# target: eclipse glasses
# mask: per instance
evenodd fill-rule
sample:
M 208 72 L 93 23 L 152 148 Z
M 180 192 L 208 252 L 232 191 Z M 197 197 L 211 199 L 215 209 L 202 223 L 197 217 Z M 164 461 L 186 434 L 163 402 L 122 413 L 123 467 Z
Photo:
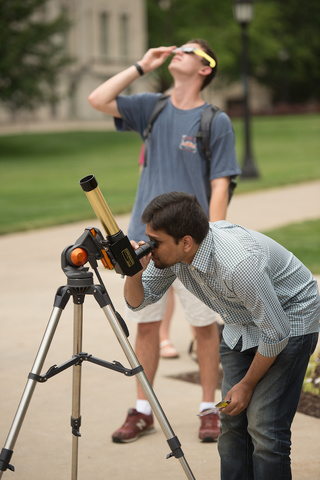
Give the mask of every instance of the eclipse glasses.
M 192 54 L 192 53 L 201 57 L 205 59 L 209 62 L 209 66 L 213 69 L 216 65 L 216 61 L 210 56 L 199 48 L 190 46 L 186 46 L 184 47 L 179 47 L 175 49 L 174 49 L 172 53 L 176 53 L 177 52 L 182 51 L 183 53 Z

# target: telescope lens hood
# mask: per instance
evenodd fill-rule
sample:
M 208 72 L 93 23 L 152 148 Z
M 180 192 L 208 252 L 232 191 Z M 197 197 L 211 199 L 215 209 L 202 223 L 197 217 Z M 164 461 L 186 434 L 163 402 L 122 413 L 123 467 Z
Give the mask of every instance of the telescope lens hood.
M 79 183 L 84 192 L 89 192 L 97 188 L 98 184 L 96 179 L 94 175 L 88 175 L 80 180 Z

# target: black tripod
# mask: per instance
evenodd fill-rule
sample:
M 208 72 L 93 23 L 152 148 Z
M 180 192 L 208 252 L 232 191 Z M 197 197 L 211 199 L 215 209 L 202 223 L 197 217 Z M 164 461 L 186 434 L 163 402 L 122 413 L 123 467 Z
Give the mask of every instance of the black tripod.
M 63 252 L 61 258 L 62 268 L 67 277 L 67 285 L 58 288 L 54 302 L 54 307 L 36 357 L 5 444 L 0 455 L 0 478 L 7 469 L 14 471 L 14 467 L 10 463 L 13 450 L 16 441 L 33 394 L 37 382 L 44 382 L 73 365 L 72 406 L 71 424 L 72 428 L 72 462 L 71 479 L 76 480 L 78 472 L 78 441 L 80 434 L 81 419 L 80 410 L 81 380 L 81 368 L 84 360 L 124 374 L 128 376 L 136 375 L 141 386 L 163 431 L 171 451 L 166 458 L 175 457 L 179 460 L 187 478 L 191 479 L 195 478 L 183 454 L 180 443 L 173 431 L 161 407 L 127 338 L 128 332 L 125 322 L 115 310 L 97 269 L 97 258 L 107 261 L 109 257 L 116 263 L 112 251 L 112 246 L 107 241 L 109 248 L 107 257 L 105 252 L 101 253 L 102 246 L 106 243 L 99 230 L 87 229 L 74 245 L 67 247 Z M 105 314 L 123 350 L 132 369 L 128 369 L 118 362 L 107 362 L 82 351 L 83 311 L 83 304 L 86 295 L 93 295 Z M 59 366 L 54 365 L 42 376 L 41 371 L 63 311 L 72 295 L 74 304 L 74 332 L 73 357 Z M 88 268 L 83 266 L 88 260 L 99 280 L 99 284 L 93 284 L 93 274 Z M 153 248 L 147 243 L 137 255 L 137 259 L 144 255 Z M 123 235 L 121 231 L 120 242 L 114 242 L 116 245 L 113 253 L 119 250 L 123 253 L 123 248 L 119 248 L 118 243 L 122 243 Z M 126 251 L 125 257 L 128 261 L 130 252 Z

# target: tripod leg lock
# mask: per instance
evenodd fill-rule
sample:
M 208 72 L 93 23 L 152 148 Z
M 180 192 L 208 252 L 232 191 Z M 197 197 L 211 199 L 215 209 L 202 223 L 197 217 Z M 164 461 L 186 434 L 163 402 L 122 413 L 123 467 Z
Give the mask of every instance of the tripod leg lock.
M 9 464 L 13 451 L 5 448 L 3 448 L 0 455 L 0 471 L 5 471 L 8 469 L 12 471 L 16 471 L 15 470 L 14 466 Z
M 81 426 L 81 416 L 77 418 L 71 417 L 71 420 L 72 434 L 78 437 L 81 437 L 79 430 Z
M 40 375 L 35 374 L 31 372 L 30 372 L 28 376 L 28 379 L 33 380 L 34 380 L 40 383 L 44 383 L 47 379 Z
M 170 439 L 166 441 L 171 449 L 171 453 L 168 454 L 166 458 L 168 459 L 174 456 L 176 458 L 180 458 L 184 456 L 183 452 L 181 448 L 181 444 L 177 436 L 175 436 Z

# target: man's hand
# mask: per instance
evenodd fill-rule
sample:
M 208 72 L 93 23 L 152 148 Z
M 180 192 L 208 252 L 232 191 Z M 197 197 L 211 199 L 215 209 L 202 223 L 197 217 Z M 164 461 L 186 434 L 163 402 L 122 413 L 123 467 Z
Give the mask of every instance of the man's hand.
M 247 408 L 249 404 L 255 387 L 259 381 L 272 365 L 276 358 L 276 356 L 270 357 L 264 357 L 257 351 L 251 364 L 246 374 L 241 381 L 232 387 L 226 395 L 224 401 L 230 401 L 229 405 L 221 410 L 222 412 L 233 416 L 237 415 Z
M 165 61 L 172 53 L 176 46 L 171 46 L 167 47 L 152 48 L 147 51 L 143 57 L 138 63 L 141 67 L 143 69 L 144 73 L 148 73 L 160 67 Z
M 226 395 L 224 399 L 230 401 L 229 405 L 221 410 L 222 412 L 232 416 L 235 416 L 239 414 L 248 407 L 253 393 L 253 389 L 247 386 L 241 382 L 238 382 Z
M 116 98 L 120 94 L 134 81 L 138 79 L 140 75 L 135 66 L 131 64 L 131 66 L 120 72 L 107 80 L 95 89 L 89 96 L 89 102 L 93 108 L 104 113 L 121 119 L 121 116 L 117 106 Z M 171 55 L 175 47 L 174 45 L 170 47 L 162 47 L 149 49 L 145 54 L 141 60 L 137 62 L 141 67 L 145 73 L 151 72 L 163 64 L 166 59 Z

